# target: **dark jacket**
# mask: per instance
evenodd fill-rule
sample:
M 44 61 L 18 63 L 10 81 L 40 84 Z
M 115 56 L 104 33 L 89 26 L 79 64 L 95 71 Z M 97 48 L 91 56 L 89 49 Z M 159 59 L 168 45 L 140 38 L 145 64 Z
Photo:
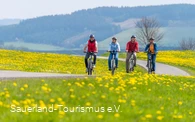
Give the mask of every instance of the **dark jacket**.
M 154 43 L 154 50 L 155 54 L 158 52 L 157 45 L 158 44 Z M 146 45 L 145 50 L 146 51 L 149 53 L 150 43 Z

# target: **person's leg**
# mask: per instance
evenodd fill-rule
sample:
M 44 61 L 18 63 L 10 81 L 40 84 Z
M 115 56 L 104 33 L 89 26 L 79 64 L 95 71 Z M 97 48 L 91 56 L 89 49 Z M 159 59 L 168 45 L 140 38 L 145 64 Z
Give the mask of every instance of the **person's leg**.
M 96 59 L 97 55 L 96 54 L 93 55 L 94 57 L 93 63 L 95 67 L 96 64 Z
M 114 56 L 110 53 L 108 60 L 108 65 L 110 70 L 111 68 L 111 61 L 113 57 Z
M 85 58 L 85 65 L 87 69 L 88 67 L 88 61 L 89 55 L 90 54 L 86 53 Z
M 116 68 L 118 68 L 118 55 L 120 54 L 116 53 L 115 56 L 115 58 Z
M 126 61 L 126 70 L 128 73 L 129 69 L 129 60 L 131 56 L 131 53 L 129 52 L 127 52 Z
M 153 71 L 157 70 L 156 69 L 156 54 L 154 54 L 152 55 L 152 59 Z
M 148 52 L 147 57 L 147 63 L 146 67 L 149 67 L 149 56 L 150 54 Z
M 136 66 L 136 59 L 137 61 L 136 53 L 133 54 L 134 58 L 134 66 Z

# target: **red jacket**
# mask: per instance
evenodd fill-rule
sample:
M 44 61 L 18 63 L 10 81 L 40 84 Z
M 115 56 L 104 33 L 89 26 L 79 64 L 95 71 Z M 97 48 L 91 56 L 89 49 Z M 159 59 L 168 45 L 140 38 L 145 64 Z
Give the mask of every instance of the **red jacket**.
M 129 41 L 126 46 L 126 50 L 129 52 L 133 52 L 131 51 L 138 52 L 139 50 L 139 45 L 137 41 L 134 42 L 134 43 L 131 41 Z
M 97 52 L 97 45 L 95 44 L 97 44 L 96 40 L 92 41 L 92 43 L 89 39 L 88 41 L 88 52 Z

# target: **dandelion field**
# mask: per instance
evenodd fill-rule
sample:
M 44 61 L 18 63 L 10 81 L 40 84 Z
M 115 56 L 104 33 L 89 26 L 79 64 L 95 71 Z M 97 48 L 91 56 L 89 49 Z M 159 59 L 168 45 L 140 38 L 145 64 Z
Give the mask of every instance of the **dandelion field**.
M 9 81 L 2 81 L 0 84 L 0 120 L 4 122 L 9 121 L 18 121 L 22 122 L 31 121 L 42 121 L 46 122 L 55 121 L 79 121 L 83 122 L 88 121 L 114 121 L 118 122 L 125 121 L 123 122 L 136 121 L 154 121 L 152 122 L 161 121 L 193 121 L 195 118 L 195 107 L 194 100 L 195 88 L 194 77 L 181 77 L 165 76 L 151 75 L 140 73 L 135 73 L 129 74 L 123 73 L 119 73 L 113 77 L 107 75 L 93 79 L 89 78 L 79 79 L 32 79 Z M 24 107 L 33 106 L 48 107 L 52 105 L 58 110 L 50 113 L 48 112 L 31 112 L 11 113 L 10 110 L 13 110 L 9 107 L 12 105 Z M 96 107 L 96 111 L 100 107 L 104 107 L 104 111 L 92 112 L 86 111 L 88 112 L 70 112 L 58 111 L 61 109 L 58 104 L 68 107 L 70 110 L 75 111 L 76 107 Z M 113 112 L 107 111 L 108 106 L 113 108 Z M 117 113 L 113 106 L 116 106 L 118 111 Z
M 5 122 L 18 122 L 16 121 L 25 122 L 27 121 L 32 122 L 60 122 L 69 121 L 78 122 L 76 121 L 84 122 L 89 121 L 100 122 L 104 121 L 125 122 L 139 122 L 146 121 L 155 122 L 159 121 L 168 122 L 187 122 L 187 121 L 191 122 L 195 120 L 195 106 L 194 102 L 195 86 L 195 77 L 193 76 L 183 77 L 163 75 L 149 75 L 140 67 L 136 67 L 135 72 L 128 74 L 125 73 L 125 62 L 120 62 L 119 68 L 114 76 L 111 76 L 109 71 L 107 71 L 107 60 L 98 60 L 96 69 L 97 77 L 92 78 L 60 79 L 20 79 L 4 81 L 0 81 L 0 121 Z M 66 55 L 54 54 L 37 53 L 14 51 L 0 50 L 2 59 L 0 63 L 0 69 L 15 70 L 38 72 L 56 72 L 61 73 L 84 74 L 84 61 L 83 57 L 78 57 Z M 48 107 L 47 108 L 53 107 L 55 110 L 51 112 L 41 111 L 39 109 Z M 34 107 L 34 109 L 29 112 L 25 111 L 29 107 Z

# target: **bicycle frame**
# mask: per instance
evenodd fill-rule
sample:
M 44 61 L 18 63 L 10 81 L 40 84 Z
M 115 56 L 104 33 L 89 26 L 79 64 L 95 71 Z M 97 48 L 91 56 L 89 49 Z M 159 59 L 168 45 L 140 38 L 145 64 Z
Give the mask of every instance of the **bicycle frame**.
M 90 55 L 88 61 L 88 75 L 92 75 L 93 71 L 93 57 L 94 53 L 92 52 L 90 52 L 89 55 Z
M 152 74 L 152 69 L 153 67 L 152 62 L 153 64 L 152 59 L 152 54 L 149 53 L 148 56 L 148 74 Z
M 134 51 L 130 58 L 129 63 L 129 69 L 130 71 L 134 71 L 134 63 L 135 65 L 134 59 L 135 61 L 134 56 L 135 56 Z
M 111 61 L 111 65 L 112 75 L 114 75 L 114 72 L 116 68 L 116 61 L 115 63 L 116 56 L 116 52 L 118 51 L 110 51 L 110 52 L 113 56 Z

